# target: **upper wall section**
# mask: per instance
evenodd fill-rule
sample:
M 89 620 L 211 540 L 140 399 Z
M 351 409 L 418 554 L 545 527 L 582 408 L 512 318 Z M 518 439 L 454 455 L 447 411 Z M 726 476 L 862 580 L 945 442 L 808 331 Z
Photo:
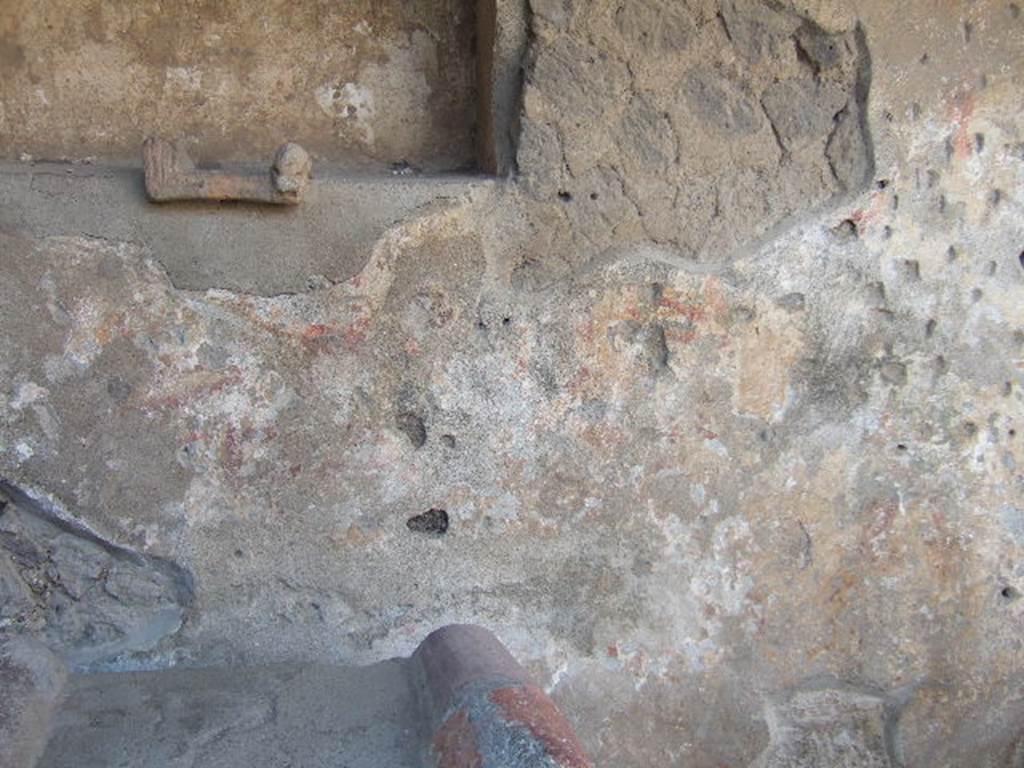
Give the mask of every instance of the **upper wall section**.
M 873 173 L 872 149 L 864 118 L 871 71 L 867 43 L 854 15 L 832 0 L 813 2 L 742 0 L 532 0 L 534 41 L 526 82 L 518 162 L 527 193 L 548 207 L 538 218 L 556 226 L 560 220 L 573 237 L 574 250 L 597 251 L 621 242 L 652 241 L 670 245 L 686 255 L 719 260 L 764 236 L 790 218 L 864 186 Z
M 404 164 L 430 171 L 477 168 L 477 64 L 474 51 L 477 26 L 476 0 L 267 0 L 192 0 L 183 3 L 154 0 L 4 0 L 0 10 L 0 159 L 84 159 L 137 164 L 142 138 L 154 133 L 187 140 L 201 161 L 264 162 L 284 140 L 299 141 L 319 161 L 349 169 L 372 169 Z

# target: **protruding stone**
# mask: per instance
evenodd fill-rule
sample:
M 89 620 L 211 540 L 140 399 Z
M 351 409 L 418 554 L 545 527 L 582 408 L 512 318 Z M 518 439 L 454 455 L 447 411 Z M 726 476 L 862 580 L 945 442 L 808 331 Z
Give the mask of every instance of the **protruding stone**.
M 0 601 L 0 631 L 8 627 L 47 644 L 74 666 L 85 667 L 127 654 L 149 650 L 181 627 L 192 595 L 188 574 L 172 563 L 112 544 L 73 527 L 47 511 L 45 506 L 17 488 L 0 482 L 0 502 L 7 501 L 0 513 Z

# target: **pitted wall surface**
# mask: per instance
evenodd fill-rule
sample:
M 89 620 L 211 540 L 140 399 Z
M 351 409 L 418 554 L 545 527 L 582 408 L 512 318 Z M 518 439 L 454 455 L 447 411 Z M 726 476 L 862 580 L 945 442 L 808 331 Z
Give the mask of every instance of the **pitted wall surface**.
M 33 216 L 5 214 L 0 256 L 0 471 L 8 485 L 51 503 L 113 547 L 173 563 L 191 576 L 192 597 L 183 626 L 157 643 L 96 662 L 113 667 L 328 660 L 363 663 L 405 654 L 438 625 L 468 621 L 493 628 L 568 714 L 597 765 L 765 768 L 820 766 L 1017 766 L 1022 758 L 1024 587 L 1024 301 L 1024 16 L 1018 3 L 763 2 L 533 0 L 515 178 L 437 194 L 384 225 L 362 250 L 295 256 L 277 239 L 247 275 L 247 251 L 213 235 L 170 262 L 144 225 L 125 234 L 121 186 L 110 217 L 74 218 L 77 176 L 49 166 L 20 165 L 17 183 L 32 189 Z M 321 278 L 281 289 L 290 257 Z M 218 272 L 187 265 L 227 251 L 237 257 Z M 167 214 L 188 227 L 189 209 Z

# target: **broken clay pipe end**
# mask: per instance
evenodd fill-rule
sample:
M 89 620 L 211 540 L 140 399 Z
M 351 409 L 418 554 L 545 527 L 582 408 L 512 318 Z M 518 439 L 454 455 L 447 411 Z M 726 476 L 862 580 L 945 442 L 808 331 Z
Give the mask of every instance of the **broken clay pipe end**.
M 146 193 L 152 202 L 196 200 L 221 201 L 241 201 L 274 204 L 295 205 L 301 201 L 308 187 L 311 176 L 312 162 L 308 153 L 299 144 L 288 142 L 279 148 L 268 174 L 243 174 L 197 169 L 185 149 L 178 143 L 156 137 L 149 137 L 142 143 Z

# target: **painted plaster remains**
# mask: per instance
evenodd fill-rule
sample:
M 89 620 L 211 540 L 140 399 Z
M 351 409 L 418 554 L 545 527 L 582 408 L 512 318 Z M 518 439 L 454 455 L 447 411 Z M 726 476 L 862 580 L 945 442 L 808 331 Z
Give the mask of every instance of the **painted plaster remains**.
M 388 206 L 412 189 L 432 191 L 358 240 L 345 239 L 360 217 L 331 201 L 371 189 L 342 179 L 314 180 L 309 200 L 281 211 L 162 206 L 158 217 L 145 209 L 138 175 L 41 163 L 6 165 L 0 183 L 0 468 L 6 504 L 0 524 L 1 633 L 35 636 L 83 670 L 284 662 L 364 664 L 406 654 L 435 626 L 462 621 L 491 627 L 562 707 L 596 765 L 791 768 L 806 766 L 1024 766 L 1024 299 L 1024 15 L 1015 1 L 938 4 L 924 0 L 531 0 L 514 175 L 464 184 L 392 177 L 368 207 Z M 336 76 L 323 103 L 374 111 L 373 146 L 406 136 L 390 109 L 359 88 L 428 77 L 436 39 L 412 31 L 398 48 L 363 6 L 373 77 Z M 63 70 L 6 41 L 1 49 L 47 95 Z M 13 111 L 8 89 L 0 126 L 38 130 L 37 115 Z M 427 156 L 445 142 L 438 125 L 422 121 L 414 129 Z M 94 53 L 113 32 L 105 10 L 92 24 Z M 195 6 L 201 30 L 219 30 L 218 13 Z M 258 156 L 286 138 L 308 145 L 299 121 Z M 203 73 L 195 79 L 195 99 L 216 93 Z M 249 226 L 267 239 L 241 248 Z M 189 122 L 171 112 L 166 121 L 187 134 Z M 106 73 L 112 92 L 126 75 Z

